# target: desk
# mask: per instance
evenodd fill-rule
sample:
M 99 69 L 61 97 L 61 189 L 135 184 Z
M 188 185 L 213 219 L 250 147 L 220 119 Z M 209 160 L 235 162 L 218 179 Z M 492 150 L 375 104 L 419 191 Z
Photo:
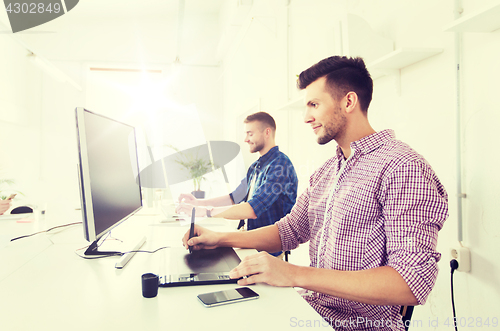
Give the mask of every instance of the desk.
M 83 238 L 81 224 L 62 230 L 58 229 L 52 233 L 42 234 L 12 242 L 0 250 L 0 321 L 1 331 L 28 330 L 32 331 L 55 330 L 73 331 L 86 330 L 230 330 L 273 330 L 296 329 L 299 321 L 321 321 L 321 317 L 307 304 L 293 288 L 281 288 L 260 284 L 251 286 L 261 297 L 256 300 L 210 308 L 203 307 L 197 298 L 197 294 L 239 287 L 237 284 L 160 288 L 156 298 L 148 299 L 142 297 L 141 286 L 141 275 L 148 272 L 159 273 L 164 265 L 165 254 L 158 252 L 154 254 L 137 253 L 123 270 L 113 268 L 119 257 L 91 260 L 81 259 L 74 251 L 89 244 Z M 112 232 L 113 237 L 134 233 L 144 233 L 148 239 L 142 249 L 151 250 L 164 246 L 181 246 L 181 235 L 189 229 L 188 222 L 160 223 L 159 218 L 142 212 L 122 224 Z M 233 229 L 223 220 L 208 219 L 199 222 L 217 231 L 229 231 Z M 254 250 L 237 250 L 239 255 L 252 254 Z M 321 329 L 332 330 L 323 323 Z

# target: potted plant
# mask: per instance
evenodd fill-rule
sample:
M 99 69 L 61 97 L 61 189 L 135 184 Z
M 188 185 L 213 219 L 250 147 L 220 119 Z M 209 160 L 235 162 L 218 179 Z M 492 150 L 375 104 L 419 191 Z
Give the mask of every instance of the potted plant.
M 176 151 L 177 151 L 177 159 L 174 161 L 183 167 L 188 171 L 190 177 L 193 181 L 194 188 L 191 194 L 199 199 L 203 199 L 205 196 L 205 192 L 201 190 L 201 182 L 205 179 L 204 175 L 212 170 L 212 165 L 211 161 L 206 158 L 199 156 L 199 149 L 190 149 L 185 151 L 181 151 L 177 148 L 171 145 L 166 145 Z

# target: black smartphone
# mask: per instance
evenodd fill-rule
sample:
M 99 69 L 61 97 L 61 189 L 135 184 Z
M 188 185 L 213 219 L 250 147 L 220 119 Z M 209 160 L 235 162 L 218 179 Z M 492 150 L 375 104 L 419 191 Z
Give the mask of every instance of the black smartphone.
M 259 298 L 259 295 L 251 289 L 247 287 L 240 288 L 222 291 L 200 294 L 198 297 L 202 304 L 206 307 L 211 307 L 226 304 L 255 299 Z

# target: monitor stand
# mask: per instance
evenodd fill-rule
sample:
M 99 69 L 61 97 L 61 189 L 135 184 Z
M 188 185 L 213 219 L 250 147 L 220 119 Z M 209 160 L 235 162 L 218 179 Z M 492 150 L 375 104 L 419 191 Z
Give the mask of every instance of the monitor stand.
M 143 246 L 146 241 L 146 237 L 145 236 L 140 239 L 136 243 L 133 247 L 127 245 L 130 249 L 124 252 L 116 251 L 100 251 L 98 242 L 99 242 L 101 238 L 91 243 L 91 244 L 84 253 L 85 256 L 123 256 L 114 266 L 118 269 L 122 269 L 135 254 L 137 250 L 138 250 Z
M 100 251 L 98 250 L 99 246 L 98 243 L 100 239 L 98 239 L 91 243 L 87 249 L 84 253 L 85 256 L 92 256 L 117 255 L 117 256 L 122 254 L 121 252 L 115 251 Z

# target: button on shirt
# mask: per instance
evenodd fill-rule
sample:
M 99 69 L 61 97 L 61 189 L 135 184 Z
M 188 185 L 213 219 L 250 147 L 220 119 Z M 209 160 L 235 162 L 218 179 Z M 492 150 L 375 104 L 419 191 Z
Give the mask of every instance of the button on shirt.
M 394 268 L 404 279 L 420 304 L 425 302 L 436 280 L 440 255 L 436 250 L 437 235 L 448 215 L 448 200 L 446 191 L 425 159 L 406 144 L 395 139 L 393 130 L 384 130 L 351 143 L 351 155 L 346 161 L 339 146 L 336 156 L 330 159 L 310 177 L 309 186 L 299 198 L 291 213 L 277 223 L 283 250 L 290 250 L 310 240 L 310 266 L 319 268 L 352 271 L 387 266 Z M 381 306 L 364 304 L 315 292 L 304 298 L 337 330 L 404 330 L 399 313 L 400 306 Z

